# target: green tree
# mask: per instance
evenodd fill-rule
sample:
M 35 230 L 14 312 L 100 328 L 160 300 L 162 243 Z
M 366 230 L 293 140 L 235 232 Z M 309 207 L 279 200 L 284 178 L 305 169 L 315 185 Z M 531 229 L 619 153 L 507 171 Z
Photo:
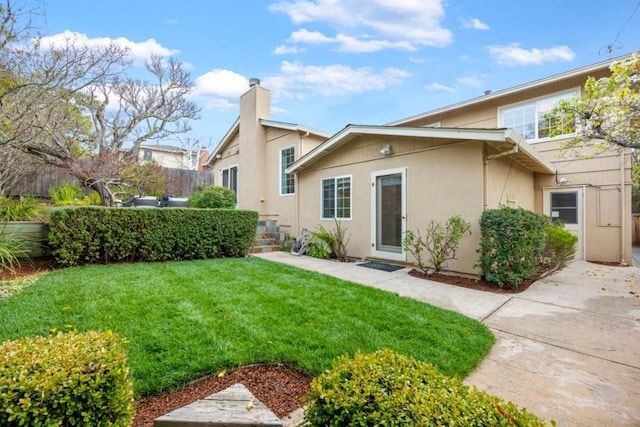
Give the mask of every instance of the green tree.
M 551 122 L 550 136 L 556 136 L 562 134 L 562 129 L 567 123 L 567 118 L 576 120 L 576 136 L 563 143 L 564 148 L 580 147 L 583 143 L 592 141 L 596 149 L 603 151 L 613 147 L 622 148 L 640 148 L 640 51 L 636 51 L 631 55 L 619 61 L 613 62 L 610 67 L 611 75 L 598 79 L 589 76 L 585 84 L 584 97 L 561 101 L 559 105 L 547 115 Z

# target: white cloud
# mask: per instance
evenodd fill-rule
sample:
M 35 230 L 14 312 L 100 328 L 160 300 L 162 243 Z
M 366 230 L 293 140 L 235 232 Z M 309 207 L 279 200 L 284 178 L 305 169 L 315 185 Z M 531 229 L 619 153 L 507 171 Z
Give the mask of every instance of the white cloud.
M 425 60 L 426 59 L 417 57 L 409 56 L 409 61 L 413 63 L 422 64 L 420 63 L 425 63 Z
M 490 30 L 490 26 L 480 21 L 479 19 L 475 18 L 461 18 L 461 27 L 466 29 L 485 30 Z
M 94 47 L 105 47 L 113 43 L 117 44 L 130 50 L 129 56 L 137 65 L 141 65 L 153 55 L 157 55 L 163 57 L 169 57 L 178 54 L 180 50 L 171 50 L 164 47 L 154 39 L 149 39 L 143 42 L 135 42 L 123 37 L 116 38 L 100 37 L 90 38 L 85 34 L 68 31 L 50 36 L 44 37 L 40 40 L 43 46 L 51 46 L 55 47 L 64 46 L 72 43 L 77 46 Z
M 316 38 L 308 39 L 300 38 L 297 42 L 318 43 L 321 39 L 323 43 L 336 42 L 340 44 L 337 50 L 351 52 L 369 52 L 383 49 L 416 50 L 425 46 L 445 46 L 452 42 L 452 32 L 441 25 L 445 15 L 442 0 L 291 0 L 270 4 L 269 9 L 273 12 L 286 13 L 294 24 L 319 23 L 327 24 L 336 29 L 337 36 L 329 37 L 319 32 L 303 30 L 309 35 L 313 34 Z
M 434 82 L 435 83 L 428 84 L 424 86 L 425 89 L 430 92 L 454 92 L 457 90 L 453 87 L 447 86 L 440 83 Z
M 196 78 L 195 83 L 195 87 L 193 93 L 196 96 L 216 96 L 224 98 L 237 98 L 249 89 L 249 83 L 248 79 L 241 75 L 232 71 L 223 69 L 215 69 Z
M 279 45 L 274 49 L 273 53 L 277 55 L 294 54 L 301 53 L 306 51 L 306 48 L 300 48 L 295 46 Z
M 320 32 L 316 31 L 309 31 L 303 28 L 299 30 L 292 33 L 288 41 L 295 42 L 299 42 L 313 44 L 332 43 L 336 40 L 326 36 Z
M 575 57 L 575 53 L 566 45 L 553 47 L 545 49 L 534 48 L 530 49 L 525 49 L 521 47 L 519 43 L 514 43 L 505 46 L 499 45 L 489 46 L 488 49 L 490 53 L 500 65 L 517 66 L 540 65 L 547 62 L 570 61 Z
M 399 83 L 409 75 L 406 71 L 396 68 L 387 68 L 379 72 L 367 67 L 357 68 L 339 64 L 326 66 L 305 65 L 299 62 L 282 61 L 279 75 L 267 77 L 263 80 L 264 86 L 270 88 L 275 97 L 294 98 L 303 99 L 312 95 L 335 96 L 371 91 L 382 90 Z

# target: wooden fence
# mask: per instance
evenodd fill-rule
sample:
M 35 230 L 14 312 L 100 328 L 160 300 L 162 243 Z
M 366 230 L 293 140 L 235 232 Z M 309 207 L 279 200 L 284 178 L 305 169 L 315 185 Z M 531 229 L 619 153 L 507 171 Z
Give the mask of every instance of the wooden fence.
M 635 245 L 640 245 L 640 215 L 636 214 L 632 217 L 632 244 Z
M 41 166 L 33 173 L 24 177 L 15 185 L 9 190 L 9 195 L 13 196 L 28 195 L 43 198 L 49 198 L 49 188 L 60 185 L 66 182 L 71 183 L 78 183 L 78 180 L 61 169 L 50 166 Z M 201 172 L 181 169 L 163 168 L 163 172 L 166 180 L 166 188 L 165 195 L 177 197 L 190 195 L 199 186 L 213 185 L 214 181 L 214 177 L 213 172 Z

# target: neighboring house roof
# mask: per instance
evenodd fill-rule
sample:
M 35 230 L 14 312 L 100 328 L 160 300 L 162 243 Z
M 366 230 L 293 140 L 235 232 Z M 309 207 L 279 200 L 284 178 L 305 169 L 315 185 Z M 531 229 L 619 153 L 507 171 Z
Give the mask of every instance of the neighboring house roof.
M 300 125 L 296 124 L 270 120 L 260 119 L 260 124 L 266 127 L 278 128 L 286 130 L 295 131 L 302 133 L 316 135 L 325 138 L 329 138 L 331 134 Z M 238 117 L 210 155 L 206 163 L 209 164 L 213 158 L 214 159 L 217 154 L 221 154 L 224 149 L 233 138 L 239 133 L 240 127 L 239 119 Z
M 294 173 L 303 170 L 348 142 L 359 136 L 366 135 L 401 137 L 430 138 L 457 141 L 467 140 L 471 141 L 486 142 L 498 149 L 501 153 L 488 157 L 492 159 L 505 153 L 513 154 L 517 160 L 531 171 L 548 174 L 554 174 L 556 169 L 539 155 L 524 139 L 521 135 L 511 129 L 484 129 L 462 128 L 435 128 L 413 127 L 378 126 L 362 125 L 349 125 L 310 152 L 292 164 L 285 172 Z
M 629 54 L 621 57 L 600 62 L 559 74 L 537 80 L 502 90 L 494 92 L 474 98 L 422 113 L 385 124 L 388 126 L 398 126 L 435 115 L 444 113 L 458 109 L 510 95 L 522 91 L 550 84 L 559 81 L 582 75 L 587 75 L 594 72 L 609 68 L 612 62 L 622 60 L 630 56 Z
M 155 145 L 141 145 L 140 148 L 142 150 L 146 149 L 150 150 L 167 152 L 176 153 L 184 153 L 184 149 L 180 147 L 169 145 L 153 144 Z

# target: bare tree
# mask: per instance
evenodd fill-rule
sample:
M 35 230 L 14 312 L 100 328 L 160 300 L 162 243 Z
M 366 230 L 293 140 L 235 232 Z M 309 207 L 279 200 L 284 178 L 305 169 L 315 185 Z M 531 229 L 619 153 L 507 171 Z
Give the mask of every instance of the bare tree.
M 86 187 L 99 192 L 103 205 L 112 206 L 115 198 L 109 186 L 127 181 L 122 171 L 135 163 L 140 145 L 146 141 L 184 133 L 190 130 L 189 120 L 198 118 L 199 108 L 186 98 L 194 87 L 189 74 L 178 61 L 154 56 L 147 61 L 146 70 L 150 76 L 150 81 L 130 77 L 131 66 L 128 49 L 114 43 L 103 46 L 83 46 L 72 38 L 67 38 L 62 45 L 44 45 L 39 41 L 31 43 L 8 43 L 0 47 L 0 73 L 6 84 L 0 86 L 0 122 L 12 124 L 0 128 L 0 145 L 16 148 L 35 156 L 45 163 L 65 169 Z M 4 22 L 13 25 L 16 12 L 8 5 L 0 10 L 0 26 Z M 0 32 L 12 31 L 18 41 L 17 30 L 7 27 L 0 28 Z M 13 21 L 6 17 L 14 13 Z
M 0 146 L 0 197 L 8 193 L 11 188 L 22 178 L 35 170 L 35 159 L 23 152 L 8 146 Z

